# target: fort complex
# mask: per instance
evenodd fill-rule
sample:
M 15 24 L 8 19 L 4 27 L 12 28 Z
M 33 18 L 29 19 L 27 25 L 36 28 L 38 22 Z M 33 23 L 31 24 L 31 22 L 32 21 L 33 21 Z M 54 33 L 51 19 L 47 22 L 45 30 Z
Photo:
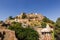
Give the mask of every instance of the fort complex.
M 21 14 L 16 16 L 12 18 L 11 17 L 6 20 L 5 23 L 7 24 L 11 24 L 13 22 L 18 22 L 22 24 L 22 28 L 23 26 L 25 28 L 30 26 L 32 28 L 38 32 L 39 36 L 39 40 L 53 40 L 53 34 L 54 28 L 50 26 L 51 25 L 46 23 L 46 27 L 44 28 L 41 27 L 41 23 L 44 18 L 45 17 L 40 14 L 34 13 L 27 14 L 23 13 L 21 13 Z M 13 33 L 15 32 L 10 32 Z M 14 37 L 15 37 L 15 36 L 14 35 Z M 12 36 L 12 38 L 13 38 L 13 37 Z M 15 40 L 15 39 L 14 38 L 14 40 Z

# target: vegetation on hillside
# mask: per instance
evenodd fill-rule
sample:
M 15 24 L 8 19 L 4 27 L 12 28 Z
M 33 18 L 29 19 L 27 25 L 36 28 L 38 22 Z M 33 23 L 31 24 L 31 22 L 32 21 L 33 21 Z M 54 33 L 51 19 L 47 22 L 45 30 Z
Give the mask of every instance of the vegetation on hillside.
M 59 17 L 56 21 L 55 28 L 55 36 L 56 40 L 60 40 L 60 19 Z
M 20 25 L 22 24 L 20 23 L 13 22 L 11 26 L 9 28 L 10 30 L 14 30 L 17 38 L 19 39 L 17 40 L 39 40 L 39 38 L 38 33 L 34 30 L 30 28 L 24 28 Z
M 44 15 L 44 19 L 41 21 L 48 23 L 54 24 L 54 22 L 45 16 Z
M 9 16 L 8 19 L 10 20 L 15 19 L 11 16 Z

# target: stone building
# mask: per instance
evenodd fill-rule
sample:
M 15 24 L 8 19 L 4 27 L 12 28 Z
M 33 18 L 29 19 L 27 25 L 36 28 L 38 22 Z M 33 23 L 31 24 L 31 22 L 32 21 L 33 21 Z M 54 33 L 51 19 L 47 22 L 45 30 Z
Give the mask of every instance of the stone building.
M 38 32 L 39 36 L 39 40 L 53 40 L 53 38 L 52 34 L 54 30 L 53 28 L 52 28 L 47 24 L 46 28 L 39 28 L 37 27 L 33 29 L 36 30 Z
M 41 36 L 42 40 L 52 40 L 53 36 L 52 38 L 52 33 L 53 29 L 49 27 L 51 26 L 48 25 L 48 23 L 45 29 L 44 27 L 41 31 Z

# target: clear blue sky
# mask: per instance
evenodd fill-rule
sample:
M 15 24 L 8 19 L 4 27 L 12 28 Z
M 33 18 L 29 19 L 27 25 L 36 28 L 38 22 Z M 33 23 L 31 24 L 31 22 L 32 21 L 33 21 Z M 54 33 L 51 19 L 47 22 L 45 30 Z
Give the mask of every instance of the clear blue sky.
M 34 12 L 39 13 L 40 13 L 45 16 L 46 16 L 52 20 L 55 21 L 59 16 L 60 18 L 60 0 L 0 0 L 0 20 L 4 20 L 9 16 L 14 16 L 18 15 L 22 12 L 30 13 L 32 12 L 36 13 Z

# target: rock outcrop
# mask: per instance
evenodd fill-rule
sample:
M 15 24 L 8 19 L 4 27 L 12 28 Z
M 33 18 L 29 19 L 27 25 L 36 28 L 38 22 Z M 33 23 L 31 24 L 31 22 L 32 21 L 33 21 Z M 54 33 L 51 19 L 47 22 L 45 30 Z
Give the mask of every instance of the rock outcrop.
M 17 40 L 17 38 L 15 36 L 15 31 L 12 31 L 3 27 L 0 27 L 0 40 Z

